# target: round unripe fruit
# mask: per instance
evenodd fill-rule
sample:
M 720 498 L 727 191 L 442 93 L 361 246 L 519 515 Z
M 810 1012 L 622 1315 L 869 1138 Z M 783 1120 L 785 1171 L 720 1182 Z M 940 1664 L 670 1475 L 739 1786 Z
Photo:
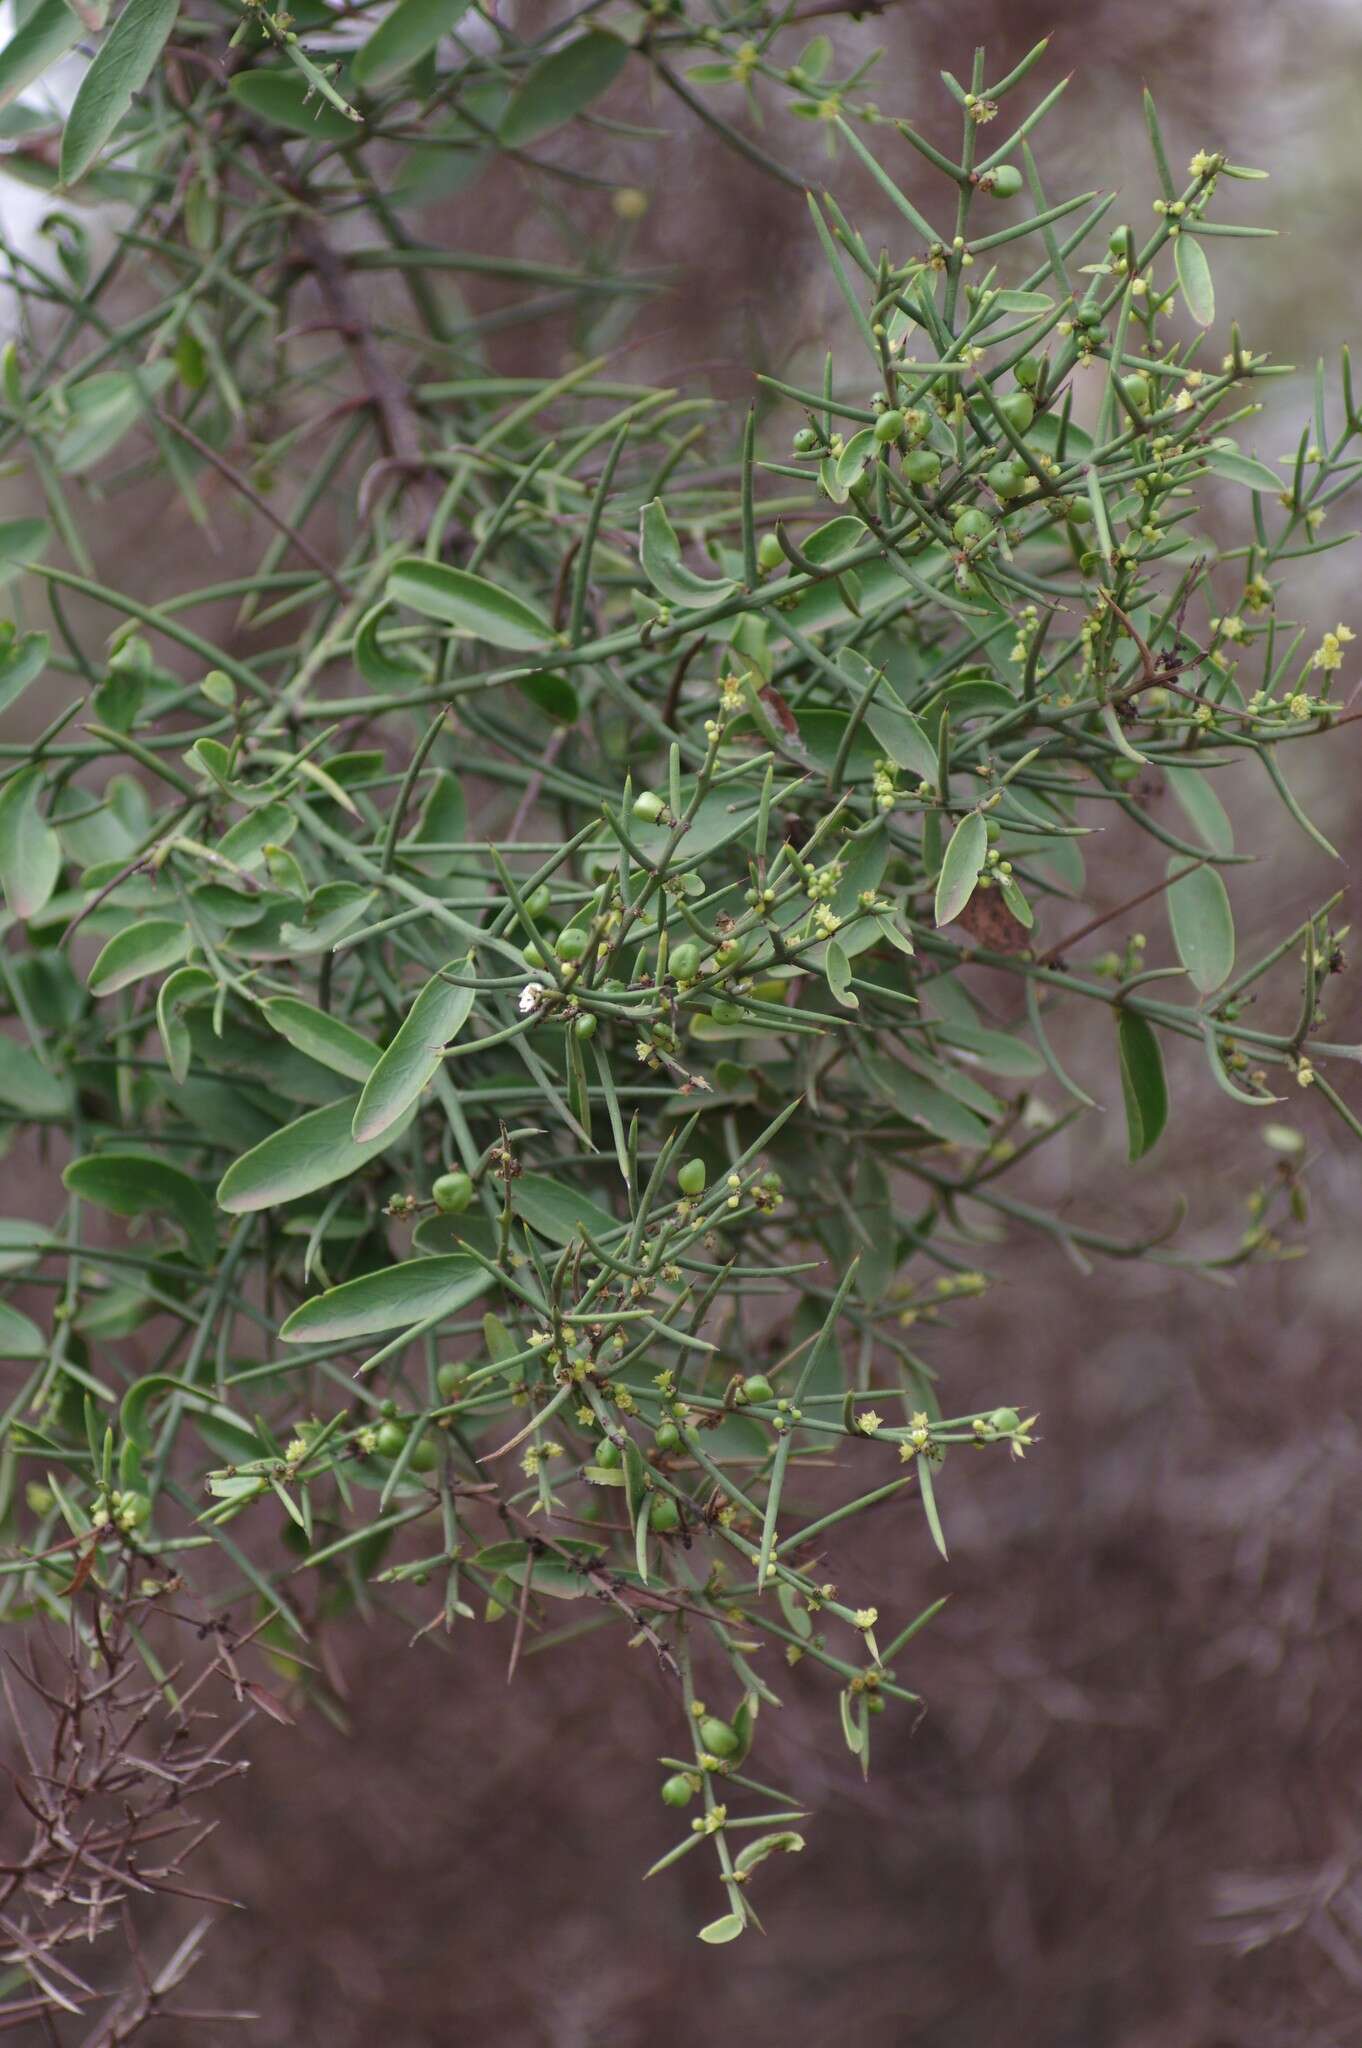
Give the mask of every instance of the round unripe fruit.
M 748 1403 L 762 1403 L 771 1401 L 774 1397 L 773 1389 L 769 1380 L 763 1373 L 746 1376 L 741 1389 Z
M 1027 478 L 1027 471 L 1020 463 L 1013 461 L 1004 461 L 992 465 L 987 473 L 987 482 L 996 495 L 1008 501 L 1022 494 Z
M 1150 409 L 1153 390 L 1150 378 L 1141 373 L 1136 373 L 1123 380 L 1122 388 L 1127 399 L 1139 411 L 1144 412 Z
M 595 1036 L 598 1026 L 598 1019 L 594 1013 L 583 1013 L 574 1020 L 573 1028 L 576 1038 L 581 1041 L 587 1041 Z
M 715 1022 L 727 1025 L 734 1025 L 742 1022 L 744 1013 L 738 1005 L 723 999 L 717 999 L 712 1003 L 710 1014 Z
M 994 196 L 1004 198 L 1016 196 L 1022 190 L 1023 178 L 1021 171 L 1013 165 L 1004 164 L 998 166 L 980 180 L 981 189 L 991 190 Z
M 660 1424 L 655 1432 L 655 1443 L 658 1450 L 665 1454 L 672 1454 L 683 1448 L 683 1441 L 680 1430 L 674 1422 L 667 1421 Z
M 739 1735 L 729 1723 L 715 1716 L 706 1716 L 700 1721 L 698 1732 L 703 1751 L 722 1760 L 735 1755 L 741 1746 Z
M 380 1455 L 386 1458 L 394 1459 L 399 1456 L 407 1441 L 407 1429 L 401 1423 L 394 1421 L 386 1421 L 381 1426 L 377 1435 L 377 1449 Z
M 964 510 L 955 519 L 952 530 L 956 540 L 962 544 L 985 539 L 992 530 L 993 523 L 988 514 L 978 508 L 971 507 Z
M 707 1170 L 704 1160 L 693 1157 L 684 1161 L 677 1172 L 677 1182 L 683 1193 L 689 1196 L 699 1196 L 705 1189 L 707 1178 Z
M 622 1448 L 612 1439 L 606 1436 L 596 1445 L 593 1461 L 598 1467 L 605 1469 L 616 1469 L 621 1466 L 623 1457 Z
M 654 822 L 661 816 L 665 806 L 662 798 L 652 791 L 643 791 L 634 799 L 633 814 L 646 822 Z
M 1077 498 L 1069 501 L 1066 510 L 1066 517 L 1075 526 L 1086 527 L 1092 524 L 1095 516 L 1091 505 L 1086 498 Z
M 904 477 L 911 483 L 922 486 L 929 485 L 939 478 L 941 470 L 940 456 L 933 450 L 925 447 L 912 450 L 904 456 L 901 467 Z
M 1141 772 L 1139 764 L 1129 760 L 1121 759 L 1111 764 L 1109 772 L 1113 781 L 1124 785 L 1135 781 Z
M 698 974 L 701 962 L 700 947 L 692 942 L 685 942 L 671 949 L 669 956 L 669 970 L 677 981 L 693 981 Z
M 1027 391 L 1019 390 L 1004 397 L 1000 403 L 1000 412 L 1017 433 L 1025 433 L 1031 426 L 1035 416 L 1035 402 Z
M 1075 324 L 1087 330 L 1095 329 L 1103 325 L 1103 314 L 1098 306 L 1091 304 L 1083 304 L 1076 308 L 1074 315 Z
M 759 567 L 763 570 L 769 572 L 779 568 L 785 560 L 784 552 L 776 535 L 772 533 L 763 535 L 758 545 L 757 558 Z
M 990 1426 L 999 1433 L 1010 1433 L 1018 1427 L 1020 1419 L 1017 1410 L 1010 1408 L 1000 1408 L 992 1412 L 989 1418 Z
M 436 1369 L 436 1385 L 439 1393 L 446 1400 L 451 1400 L 456 1397 L 467 1375 L 466 1367 L 460 1362 L 446 1361 Z
M 525 898 L 525 907 L 531 917 L 537 920 L 541 919 L 551 908 L 551 893 L 547 884 L 540 884 Z
M 795 431 L 792 444 L 795 453 L 800 454 L 811 453 L 819 447 L 819 436 L 812 428 L 806 427 Z
M 680 1514 L 676 1502 L 668 1496 L 654 1496 L 649 1521 L 650 1528 L 657 1533 L 667 1534 L 676 1532 L 680 1526 Z
M 661 1797 L 664 1803 L 673 1808 L 681 1808 L 689 1803 L 693 1795 L 693 1787 L 688 1777 L 678 1773 L 665 1780 L 661 1788 Z
M 465 1171 L 456 1170 L 438 1177 L 431 1188 L 432 1199 L 442 1214 L 459 1214 L 466 1210 L 472 1201 L 474 1190 L 472 1179 Z
M 1130 229 L 1124 225 L 1120 225 L 1110 233 L 1108 245 L 1109 251 L 1114 255 L 1123 256 L 1127 254 L 1130 238 Z
M 892 409 L 881 414 L 875 424 L 874 433 L 875 441 L 882 446 L 896 441 L 904 431 L 904 415 L 900 410 Z
M 547 964 L 545 955 L 537 943 L 531 940 L 525 944 L 522 950 L 525 961 L 530 967 L 543 967 Z
M 1021 358 L 1014 367 L 1014 375 L 1018 386 L 1028 390 L 1034 389 L 1039 382 L 1044 365 L 1044 359 L 1033 355 L 1026 355 Z
M 440 1450 L 439 1443 L 433 1435 L 428 1432 L 415 1444 L 409 1464 L 409 1468 L 421 1472 L 428 1472 L 436 1468 L 440 1461 Z
M 555 943 L 555 949 L 560 958 L 569 961 L 579 960 L 587 950 L 588 934 L 582 927 L 570 926 L 560 932 Z

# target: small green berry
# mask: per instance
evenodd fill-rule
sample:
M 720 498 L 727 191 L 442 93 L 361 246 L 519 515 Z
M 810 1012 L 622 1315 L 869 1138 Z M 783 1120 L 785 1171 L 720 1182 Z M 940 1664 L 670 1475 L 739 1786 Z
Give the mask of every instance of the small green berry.
M 770 1402 L 774 1397 L 773 1389 L 769 1380 L 763 1373 L 746 1376 L 741 1390 L 748 1403 L 761 1403 Z
M 962 511 L 955 520 L 952 529 L 955 539 L 962 544 L 984 540 L 993 529 L 993 521 L 981 508 L 971 507 Z
M 377 1433 L 377 1450 L 381 1456 L 391 1459 L 398 1457 L 406 1444 L 408 1432 L 404 1424 L 393 1420 L 383 1422 Z
M 795 454 L 806 454 L 814 452 L 820 446 L 820 437 L 811 427 L 805 427 L 796 431 L 793 437 L 792 446 Z
M 580 926 L 568 926 L 558 934 L 555 944 L 555 950 L 561 959 L 569 961 L 580 960 L 585 953 L 588 945 L 588 932 Z
M 693 1796 L 694 1789 L 688 1776 L 678 1773 L 665 1780 L 661 1788 L 661 1797 L 664 1803 L 673 1808 L 680 1808 L 686 1806 Z
M 654 1495 L 649 1520 L 649 1526 L 655 1533 L 668 1534 L 676 1532 L 680 1526 L 680 1513 L 676 1502 L 669 1495 Z
M 576 1017 L 573 1026 L 574 1034 L 579 1041 L 587 1041 L 595 1036 L 598 1028 L 598 1020 L 595 1014 L 587 1012 Z
M 704 1160 L 695 1156 L 684 1161 L 677 1172 L 677 1183 L 684 1194 L 694 1197 L 703 1193 L 707 1179 L 707 1170 Z
M 442 1398 L 447 1401 L 453 1400 L 458 1394 L 467 1375 L 467 1368 L 462 1362 L 446 1361 L 439 1365 L 436 1372 L 436 1386 Z
M 715 1716 L 705 1716 L 699 1723 L 698 1734 L 703 1750 L 713 1756 L 723 1759 L 736 1755 L 741 1746 L 740 1737 L 729 1723 Z
M 762 536 L 758 544 L 757 557 L 759 568 L 766 572 L 771 572 L 781 567 L 785 560 L 784 552 L 775 533 L 768 533 Z
M 1000 402 L 1000 411 L 1017 433 L 1024 434 L 1030 428 L 1035 417 L 1035 402 L 1028 392 L 1020 390 L 1005 396 Z
M 987 473 L 987 482 L 998 497 L 1008 501 L 1022 494 L 1027 479 L 1028 473 L 1023 465 L 1016 461 L 1002 461 L 991 466 Z
M 1014 375 L 1018 386 L 1028 390 L 1034 389 L 1039 382 L 1044 368 L 1044 358 L 1029 354 L 1022 357 L 1014 367 Z
M 424 1472 L 432 1471 L 440 1462 L 440 1445 L 435 1435 L 428 1431 L 420 1439 L 414 1447 L 408 1469 Z
M 639 793 L 633 804 L 633 811 L 635 816 L 646 822 L 654 822 L 661 816 L 665 808 L 664 800 L 654 792 L 645 790 Z
M 701 962 L 701 953 L 698 944 L 688 941 L 671 948 L 668 964 L 670 973 L 678 981 L 692 981 L 698 976 Z
M 901 467 L 905 479 L 913 484 L 923 486 L 932 484 L 940 477 L 941 461 L 939 455 L 930 448 L 923 447 L 912 450 L 904 456 Z
M 656 1428 L 654 1439 L 657 1449 L 664 1454 L 673 1454 L 683 1448 L 683 1441 L 680 1430 L 674 1422 L 665 1421 Z
M 593 1463 L 600 1468 L 609 1470 L 618 1468 L 622 1465 L 623 1455 L 621 1448 L 612 1438 L 603 1437 L 596 1446 L 593 1455 Z
M 460 1214 L 468 1208 L 473 1198 L 474 1186 L 471 1178 L 466 1171 L 456 1170 L 438 1177 L 432 1186 L 431 1197 L 442 1214 Z
M 995 197 L 1008 198 L 1015 196 L 1021 191 L 1024 182 L 1022 173 L 1016 166 L 1004 164 L 985 174 L 980 180 L 980 189 L 991 191 Z
M 1017 1410 L 1010 1408 L 1000 1408 L 992 1412 L 989 1418 L 990 1426 L 1000 1433 L 1010 1433 L 1018 1428 L 1020 1420 Z
M 894 408 L 881 414 L 875 424 L 874 437 L 877 444 L 883 446 L 897 441 L 903 433 L 905 424 L 903 412 Z

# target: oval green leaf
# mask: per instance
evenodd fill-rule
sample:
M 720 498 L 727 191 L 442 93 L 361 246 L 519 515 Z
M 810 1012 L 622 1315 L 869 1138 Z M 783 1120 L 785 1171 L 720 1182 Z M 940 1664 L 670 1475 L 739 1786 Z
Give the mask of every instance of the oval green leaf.
M 630 54 L 629 45 L 617 37 L 594 29 L 577 38 L 532 67 L 507 109 L 498 133 L 504 147 L 520 149 L 567 122 L 601 96 L 617 76 Z
M 1210 327 L 1215 317 L 1214 291 L 1210 267 L 1204 251 L 1194 236 L 1184 229 L 1175 236 L 1175 263 L 1178 280 L 1185 302 L 1194 320 L 1203 327 Z
M 188 950 L 191 937 L 186 926 L 167 919 L 148 919 L 128 926 L 108 941 L 91 968 L 87 984 L 92 994 L 99 996 L 107 995 L 176 964 Z
M 1224 882 L 1216 869 L 1208 865 L 1181 874 L 1167 889 L 1167 904 L 1170 929 L 1178 956 L 1198 991 L 1204 995 L 1220 987 L 1232 972 L 1235 956 L 1235 934 L 1232 912 Z M 1175 874 L 1187 864 L 1176 855 L 1169 861 L 1169 873 Z
M 48 1341 L 39 1327 L 28 1317 L 6 1302 L 0 1302 L 0 1357 L 9 1360 L 34 1360 L 44 1358 L 48 1348 Z
M 513 651 L 538 649 L 554 637 L 551 623 L 529 603 L 466 571 L 418 557 L 409 557 L 395 563 L 386 588 L 389 598 L 423 615 L 450 625 L 458 632 Z
M 964 909 L 973 893 L 988 850 L 987 827 L 980 813 L 972 812 L 959 822 L 946 849 L 935 897 L 935 921 L 938 927 L 950 923 Z
M 242 1214 L 286 1203 L 350 1176 L 397 1138 L 408 1119 L 383 1131 L 375 1141 L 357 1144 L 350 1133 L 359 1096 L 347 1096 L 308 1113 L 272 1134 L 233 1163 L 222 1177 L 217 1190 L 218 1205 L 229 1213 Z
M 1128 1158 L 1133 1162 L 1144 1156 L 1157 1141 L 1166 1124 L 1169 1104 L 1161 1051 L 1156 1034 L 1144 1018 L 1122 1006 L 1117 1017 L 1119 1065 L 1128 1132 Z
M 639 552 L 643 569 L 653 587 L 670 603 L 686 606 L 710 604 L 723 597 L 736 586 L 729 578 L 706 579 L 693 572 L 682 560 L 680 544 L 661 500 L 653 498 L 641 510 Z
M 61 139 L 60 174 L 63 186 L 70 186 L 82 176 L 129 110 L 134 97 L 148 81 L 177 16 L 180 0 L 130 0 L 98 51 L 77 92 Z
M 302 74 L 292 69 L 260 68 L 241 73 L 230 81 L 228 89 L 237 102 L 266 122 L 312 140 L 336 142 L 354 141 L 360 132 L 359 127 L 308 85 Z
M 363 45 L 354 59 L 352 74 L 355 84 L 367 91 L 379 92 L 431 51 L 466 10 L 470 0 L 401 0 Z
M 424 1322 L 432 1317 L 454 1314 L 492 1286 L 494 1276 L 470 1257 L 454 1254 L 444 1257 L 422 1258 L 348 1281 L 304 1303 L 286 1320 L 279 1333 L 283 1343 L 346 1341 Z
M 471 957 L 449 962 L 446 969 L 432 977 L 417 996 L 399 1030 L 374 1067 L 359 1098 L 353 1117 L 352 1134 L 357 1143 L 369 1143 L 387 1133 L 407 1109 L 412 1108 L 440 1067 L 445 1047 L 457 1036 L 472 1010 L 475 991 L 445 978 L 458 970 L 471 973 Z
M 199 1264 L 211 1264 L 216 1254 L 216 1223 L 211 1203 L 202 1188 L 188 1174 L 162 1160 L 138 1153 L 103 1152 L 73 1160 L 63 1172 L 63 1182 L 70 1192 L 120 1216 L 131 1219 L 150 1213 L 168 1214 L 183 1230 L 191 1255 Z
M 266 1000 L 261 1009 L 268 1023 L 291 1045 L 330 1070 L 352 1080 L 367 1082 L 380 1057 L 378 1049 L 349 1025 L 297 998 L 281 997 Z
M 31 919 L 45 907 L 54 890 L 61 867 L 61 843 L 38 809 L 38 800 L 44 784 L 44 769 L 34 766 L 13 776 L 0 792 L 0 882 L 8 908 L 16 918 Z

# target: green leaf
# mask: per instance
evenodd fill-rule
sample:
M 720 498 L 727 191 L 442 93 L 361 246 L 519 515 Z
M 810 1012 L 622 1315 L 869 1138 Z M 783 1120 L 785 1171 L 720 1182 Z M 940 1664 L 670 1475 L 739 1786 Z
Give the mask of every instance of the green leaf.
M 381 1137 L 418 1099 L 440 1068 L 446 1046 L 456 1037 L 471 1013 L 475 991 L 444 978 L 458 970 L 471 975 L 473 963 L 471 954 L 448 963 L 446 970 L 432 977 L 417 996 L 401 1026 L 368 1077 L 353 1115 L 352 1136 L 360 1145 Z
M 369 1142 L 356 1143 L 350 1131 L 360 1097 L 351 1095 L 310 1112 L 277 1131 L 235 1161 L 224 1174 L 217 1189 L 217 1204 L 229 1213 L 242 1214 L 282 1204 L 347 1178 L 395 1141 L 410 1120 L 410 1114 Z
M 167 1213 L 183 1229 L 191 1255 L 199 1264 L 211 1264 L 216 1254 L 216 1222 L 211 1202 L 201 1187 L 188 1174 L 162 1160 L 141 1153 L 112 1151 L 93 1154 L 72 1161 L 63 1172 L 63 1184 L 74 1194 L 122 1217 L 133 1218 L 149 1213 Z
M 499 139 L 506 148 L 520 149 L 573 118 L 606 91 L 630 55 L 630 46 L 618 37 L 593 29 L 534 65 L 512 99 L 500 124 Z
M 0 107 L 7 106 L 65 55 L 81 36 L 102 29 L 108 8 L 102 4 L 84 7 L 79 15 L 62 0 L 41 0 L 0 53 Z
M 1206 772 L 1190 768 L 1165 766 L 1164 773 L 1173 795 L 1204 845 L 1213 853 L 1226 856 L 1235 850 L 1232 824 Z
M 206 968 L 191 966 L 176 970 L 162 985 L 157 998 L 158 1027 L 172 1079 L 178 1084 L 183 1083 L 188 1074 L 192 1055 L 192 1037 L 183 1016 L 183 1010 L 193 1003 L 202 1001 L 215 993 L 219 985 L 214 975 Z
M 270 998 L 261 1007 L 266 1020 L 288 1043 L 328 1069 L 355 1081 L 366 1082 L 380 1059 L 379 1049 L 346 1023 L 295 997 Z
M 526 698 L 555 723 L 570 726 L 580 716 L 580 699 L 575 685 L 564 675 L 546 672 L 539 672 L 532 675 L 515 678 L 515 686 Z
M 1170 929 L 1178 956 L 1198 991 L 1204 995 L 1220 987 L 1232 971 L 1235 957 L 1235 933 L 1232 913 L 1225 885 L 1217 869 L 1208 865 L 1184 873 L 1166 890 Z M 1169 861 L 1170 875 L 1185 867 L 1185 860 L 1176 854 Z
M 45 783 L 45 769 L 35 765 L 12 776 L 0 792 L 0 883 L 11 915 L 26 920 L 37 915 L 47 904 L 59 876 L 62 858 L 60 841 L 39 810 L 37 801 Z
M 336 142 L 354 141 L 360 132 L 359 127 L 314 89 L 298 70 L 263 67 L 240 73 L 230 80 L 228 89 L 237 102 L 267 123 L 313 140 Z
M 700 1930 L 698 1938 L 702 1941 L 712 1945 L 725 1944 L 739 1937 L 744 1931 L 745 1922 L 740 1914 L 730 1913 L 708 1924 Z
M 959 822 L 946 849 L 935 897 L 935 921 L 938 927 L 950 923 L 964 909 L 973 893 L 988 850 L 987 826 L 980 813 L 972 812 Z
M 39 1119 L 57 1118 L 66 1114 L 70 1107 L 70 1093 L 66 1083 L 46 1067 L 31 1048 L 4 1034 L 0 1034 L 0 1102 L 24 1116 Z
M 81 474 L 101 462 L 136 425 L 175 374 L 173 364 L 164 360 L 147 365 L 133 373 L 129 371 L 98 372 L 65 388 L 66 415 L 53 450 L 54 462 L 63 475 Z
M 484 641 L 490 645 L 515 651 L 537 649 L 554 638 L 553 628 L 543 614 L 522 599 L 469 572 L 417 557 L 398 560 L 390 573 L 387 589 L 388 597 L 423 615 L 451 625 L 458 633 Z
M 425 671 L 414 662 L 384 649 L 378 641 L 377 628 L 393 606 L 390 599 L 386 598 L 366 612 L 356 628 L 353 651 L 355 663 L 364 681 L 374 690 L 406 689 L 425 682 Z
M 60 177 L 64 187 L 76 183 L 107 142 L 150 77 L 178 14 L 179 0 L 130 0 L 97 52 L 77 92 L 63 132 L 60 155 Z
M 837 1002 L 843 1006 L 852 1009 L 859 1008 L 859 998 L 851 988 L 851 969 L 846 948 L 834 938 L 828 942 L 824 957 L 824 970 L 829 988 Z
M 524 1173 L 512 1183 L 512 1202 L 515 1210 L 538 1234 L 561 1246 L 579 1242 L 579 1225 L 583 1225 L 598 1243 L 618 1232 L 621 1226 L 609 1212 L 585 1195 L 542 1174 Z
M 872 1054 L 865 1059 L 865 1067 L 878 1091 L 906 1118 L 921 1125 L 943 1140 L 971 1146 L 988 1144 L 990 1135 L 987 1125 L 954 1097 L 911 1072 L 898 1061 Z
M 1178 280 L 1186 305 L 1194 320 L 1203 327 L 1210 327 L 1215 317 L 1214 289 L 1209 263 L 1199 242 L 1184 228 L 1175 236 L 1175 263 Z
M 0 584 L 7 582 L 25 566 L 40 557 L 51 542 L 52 530 L 45 520 L 33 518 L 0 521 Z M 58 4 L 64 6 L 64 0 L 58 0 Z
M 1217 441 L 1205 453 L 1206 466 L 1213 474 L 1245 486 L 1252 491 L 1279 495 L 1287 488 L 1284 480 L 1264 464 L 1243 454 L 1230 441 Z
M 50 638 L 45 632 L 30 632 L 11 642 L 0 655 L 0 714 L 8 709 L 43 672 L 50 657 Z
M 90 969 L 87 985 L 94 996 L 105 996 L 174 965 L 183 958 L 190 944 L 190 933 L 185 925 L 170 920 L 150 918 L 127 926 L 107 942 Z
M 444 1257 L 422 1258 L 345 1282 L 301 1305 L 286 1321 L 279 1332 L 281 1341 L 291 1343 L 342 1341 L 415 1325 L 436 1316 L 453 1315 L 493 1285 L 493 1276 L 470 1257 L 455 1254 Z
M 0 1301 L 0 1357 L 9 1360 L 35 1360 L 45 1358 L 48 1348 L 48 1340 L 40 1328 L 28 1317 L 6 1302 Z
M 362 46 L 353 60 L 352 75 L 356 85 L 369 92 L 381 91 L 433 49 L 466 11 L 468 0 L 401 0 Z
M 661 500 L 653 499 L 642 508 L 640 519 L 640 560 L 650 583 L 668 602 L 684 606 L 707 605 L 720 599 L 735 587 L 730 578 L 706 579 L 693 572 L 682 560 L 680 544 Z
M 883 684 L 866 711 L 866 723 L 888 757 L 899 767 L 934 787 L 939 771 L 937 749 L 920 720 L 895 700 Z
M 1156 1143 L 1166 1124 L 1169 1104 L 1161 1050 L 1155 1032 L 1144 1018 L 1122 1006 L 1117 1015 L 1119 1065 L 1129 1140 L 1129 1158 L 1133 1163 L 1145 1155 Z

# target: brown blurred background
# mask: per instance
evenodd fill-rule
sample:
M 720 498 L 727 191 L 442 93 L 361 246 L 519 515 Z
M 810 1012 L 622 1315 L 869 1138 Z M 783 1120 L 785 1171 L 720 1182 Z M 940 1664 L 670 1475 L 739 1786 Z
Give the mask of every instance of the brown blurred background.
M 329 1645 L 348 1692 L 348 1734 L 313 1714 L 291 1730 L 258 1723 L 249 1780 L 219 1798 L 224 1825 L 194 1875 L 248 1904 L 222 1919 L 195 1983 L 195 2001 L 249 2006 L 265 2017 L 228 2038 L 300 2048 L 430 2048 L 467 2039 L 508 2048 L 786 2048 L 839 2038 L 952 2048 L 1355 2048 L 1362 2040 L 1362 1481 L 1358 1431 L 1359 1153 L 1303 1092 L 1279 1112 L 1307 1136 L 1313 1220 L 1309 1258 L 1245 1274 L 1230 1292 L 1169 1270 L 1106 1265 L 1085 1279 L 1048 1245 L 1019 1240 L 1000 1256 L 997 1288 L 924 1345 L 957 1411 L 1004 1397 L 1040 1409 L 1040 1442 L 1024 1465 L 962 1460 L 943 1491 L 952 1563 L 936 1560 L 915 1515 L 898 1508 L 832 1551 L 838 1580 L 894 1587 L 897 1619 L 947 1592 L 951 1602 L 906 1660 L 929 1709 L 919 1726 L 885 1716 L 868 1786 L 840 1745 L 834 1700 L 807 1667 L 777 1677 L 787 1710 L 763 1719 L 764 1775 L 796 1786 L 815 1812 L 805 1856 L 768 1865 L 758 1903 L 770 1935 L 711 1952 L 693 1934 L 718 1906 L 700 1857 L 645 1887 L 638 1878 L 676 1833 L 657 1801 L 653 1754 L 675 1747 L 673 1707 L 647 1656 L 606 1633 L 523 1665 L 508 1696 L 504 1632 L 476 1627 L 406 1648 L 421 1613 L 384 1610 Z M 891 0 L 879 19 L 821 21 L 845 51 L 888 46 L 875 97 L 943 138 L 949 126 L 938 66 L 966 72 L 974 42 L 988 41 L 997 73 L 1047 30 L 1056 35 L 1042 83 L 1072 68 L 1069 102 L 1042 157 L 1050 188 L 1115 185 L 1132 195 L 1115 217 L 1146 218 L 1150 193 L 1138 88 L 1155 88 L 1176 165 L 1205 145 L 1273 172 L 1234 215 L 1291 228 L 1280 245 L 1217 243 L 1217 281 L 1253 346 L 1307 366 L 1356 327 L 1362 18 L 1356 2 L 1057 0 Z M 679 284 L 635 322 L 637 370 L 745 398 L 748 363 L 787 367 L 838 327 L 798 194 L 761 179 L 666 97 L 636 111 L 669 130 L 655 146 L 584 128 L 557 149 L 651 196 L 631 256 L 674 265 Z M 1050 1199 L 1124 1229 L 1187 1190 L 1190 1243 L 1230 1245 L 1245 1226 L 1244 1197 L 1273 1170 L 1259 1124 L 1224 1102 L 1190 1052 L 1171 1065 L 1178 1120 L 1153 1162 L 1112 1182 L 1119 1112 L 1060 1139 L 1034 1171 Z M 1230 805 L 1267 833 L 1264 861 L 1231 881 L 1245 953 L 1347 880 L 1362 850 L 1356 726 L 1292 767 L 1293 782 L 1345 856 L 1342 872 L 1244 786 Z M 562 248 L 501 171 L 424 223 L 459 246 Z M 1345 617 L 1359 562 L 1352 547 L 1324 559 L 1300 608 L 1318 629 Z M 506 369 L 556 367 L 564 334 L 550 324 L 497 350 Z M 1067 1051 L 1092 1091 L 1115 1103 L 1111 1050 L 1078 1037 Z M 1276 385 L 1266 460 L 1293 446 L 1298 396 Z M 1336 981 L 1327 1036 L 1362 1039 L 1362 1006 Z M 817 179 L 821 139 L 780 126 Z M 614 233 L 606 200 L 582 214 L 589 235 Z M 871 245 L 891 226 L 873 201 L 860 217 Z

